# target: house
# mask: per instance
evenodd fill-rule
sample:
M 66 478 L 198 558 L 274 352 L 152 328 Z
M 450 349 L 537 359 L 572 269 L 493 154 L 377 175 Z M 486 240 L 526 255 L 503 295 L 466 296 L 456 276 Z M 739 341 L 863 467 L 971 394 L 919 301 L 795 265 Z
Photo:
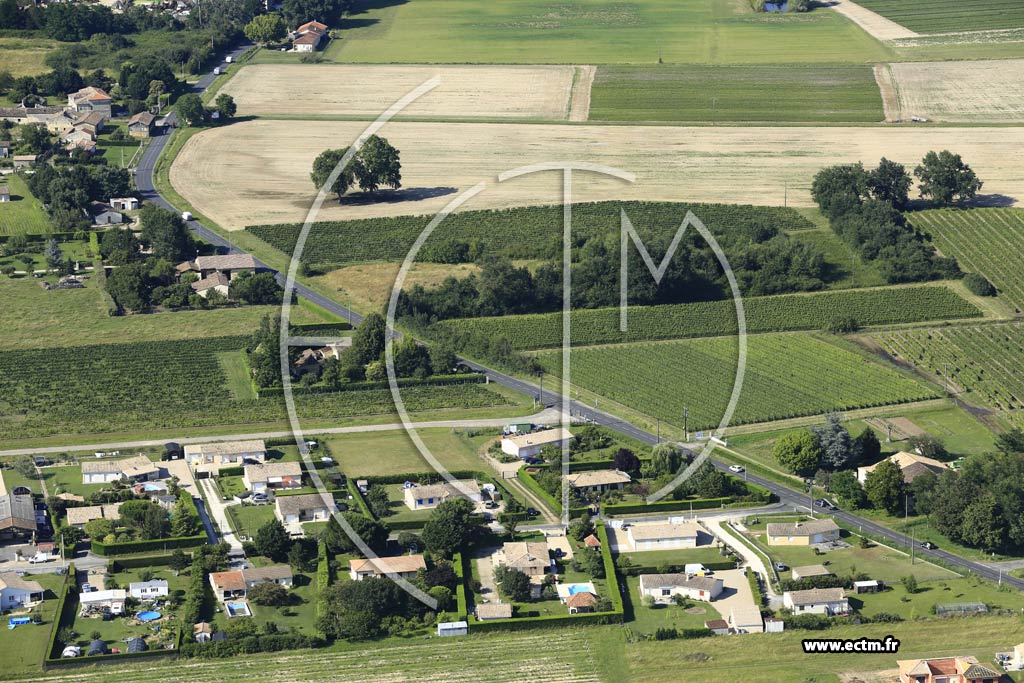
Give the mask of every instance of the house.
M 0 108 L 0 120 L 9 121 L 17 125 L 23 125 L 40 124 L 45 126 L 52 132 L 64 132 L 50 128 L 50 123 L 56 119 L 63 118 L 70 122 L 72 118 L 66 114 L 64 107 L 52 107 L 43 106 L 39 107 L 10 107 Z
M 111 198 L 109 201 L 110 206 L 119 211 L 130 211 L 140 209 L 140 203 L 138 199 L 133 197 L 128 197 L 126 198 Z
M 275 462 L 246 465 L 243 470 L 243 482 L 247 489 L 256 492 L 265 492 L 269 489 L 288 489 L 302 487 L 302 471 L 300 462 L 294 461 L 292 462 Z
M 127 592 L 123 589 L 109 589 L 100 591 L 84 592 L 79 594 L 79 604 L 84 608 L 89 608 L 93 610 L 108 608 L 112 614 L 117 615 L 124 613 L 125 602 L 127 598 Z
M 875 580 L 864 580 L 862 581 L 854 581 L 852 586 L 855 594 L 874 593 L 882 591 L 884 587 L 881 581 Z
M 348 337 L 334 341 L 318 348 L 307 348 L 302 350 L 294 364 L 295 371 L 300 374 L 317 371 L 324 362 L 330 359 L 340 359 L 345 350 L 351 347 L 352 338 Z
M 101 132 L 106 122 L 109 117 L 98 111 L 92 111 L 94 112 L 84 113 L 77 118 L 73 124 L 74 130 L 90 134 L 94 140 Z
M 6 203 L 10 202 L 10 189 L 6 186 L 2 186 L 0 189 L 0 203 Z
M 87 523 L 96 519 L 106 519 L 116 523 L 119 518 L 119 508 L 121 503 L 108 504 L 82 507 L 70 507 L 66 509 L 67 524 L 82 530 Z
M 673 596 L 680 595 L 689 599 L 709 602 L 715 600 L 721 593 L 724 587 L 724 580 L 679 573 L 671 574 L 644 574 L 639 577 L 639 590 L 641 597 L 650 596 L 659 604 L 670 604 L 673 600 Z
M 441 622 L 437 624 L 437 634 L 439 637 L 464 636 L 468 634 L 468 622 L 464 621 L 457 621 L 455 622 Z
M 530 576 L 542 576 L 550 567 L 550 561 L 547 542 L 506 542 L 498 552 L 493 555 L 493 563 L 497 565 L 504 565 L 511 569 L 516 569 Z
M 756 605 L 752 604 L 748 606 L 739 606 L 731 608 L 728 620 L 728 624 L 731 631 L 736 634 L 759 633 L 764 632 L 764 626 L 762 617 L 759 609 Z
M 10 157 L 11 153 L 12 141 L 0 141 L 0 158 L 6 158 Z
M 790 523 L 768 523 L 767 528 L 767 539 L 768 545 L 801 545 L 806 546 L 838 540 L 840 536 L 840 529 L 832 518 L 824 518 Z
M 898 669 L 898 680 L 902 683 L 996 683 L 1002 679 L 1002 673 L 980 664 L 974 656 L 957 656 L 953 657 L 897 661 Z
M 783 595 L 783 605 L 795 614 L 821 614 L 829 616 L 848 613 L 850 608 L 843 588 L 826 588 L 792 591 L 785 591 Z
M 404 503 L 411 510 L 433 509 L 446 500 L 459 498 L 463 498 L 478 503 L 482 501 L 482 497 L 479 485 L 475 480 L 461 480 L 453 482 L 445 482 L 427 485 L 420 485 L 410 482 L 406 483 L 404 491 Z
M 201 622 L 194 624 L 193 632 L 196 642 L 201 643 L 205 643 L 210 642 L 213 632 L 211 624 L 207 622 Z
M 242 598 L 246 596 L 248 590 L 261 583 L 272 582 L 282 586 L 289 587 L 293 586 L 294 575 L 290 566 L 280 564 L 262 567 L 210 573 L 209 577 L 210 583 L 216 597 L 221 600 L 232 598 Z
M 112 115 L 111 106 L 112 100 L 110 96 L 102 89 L 91 86 L 87 86 L 76 92 L 68 95 L 68 109 L 78 113 L 97 112 L 103 114 L 108 120 Z
M 81 465 L 83 484 L 104 484 L 120 480 L 137 481 L 149 481 L 159 477 L 159 468 L 145 456 L 139 455 L 131 458 L 115 461 L 111 460 L 83 461 Z
M 359 581 L 369 578 L 390 574 L 396 574 L 400 577 L 409 580 L 416 578 L 418 571 L 426 568 L 425 560 L 422 554 L 417 554 L 369 559 L 356 559 L 350 560 L 350 576 L 352 580 Z
M 73 152 L 80 150 L 90 155 L 95 154 L 98 149 L 96 142 L 90 139 L 83 133 L 81 138 L 76 131 L 71 137 L 72 139 L 65 145 L 64 149 L 69 152 Z
M 241 570 L 233 570 L 235 571 L 213 572 L 209 574 L 209 580 L 215 597 L 220 600 L 245 597 L 248 590 Z
M 629 526 L 627 530 L 627 536 L 634 551 L 647 551 L 682 548 L 696 548 L 699 535 L 699 526 L 695 523 L 687 522 L 685 523 L 640 523 Z
M 138 113 L 131 117 L 128 124 L 128 132 L 131 137 L 141 139 L 151 137 L 156 119 L 156 116 L 146 110 Z
M 226 254 L 222 255 L 199 256 L 192 261 L 188 261 L 178 264 L 176 270 L 179 276 L 186 272 L 197 272 L 202 280 L 217 272 L 223 273 L 231 280 L 242 272 L 256 273 L 257 265 L 255 258 L 248 254 Z
M 129 595 L 136 600 L 151 600 L 168 596 L 168 582 L 165 580 L 152 580 L 143 582 L 131 582 L 129 585 Z
M 585 591 L 581 591 L 573 594 L 564 603 L 568 609 L 568 614 L 591 613 L 596 610 L 597 600 L 597 596 L 593 593 Z
M 16 155 L 13 157 L 14 169 L 23 168 L 28 168 L 34 166 L 37 160 L 37 156 L 32 154 L 28 155 Z
M 485 621 L 511 618 L 513 614 L 513 609 L 510 603 L 485 603 L 477 605 L 475 609 L 477 620 L 481 621 Z
M 40 584 L 34 581 L 24 579 L 15 572 L 0 573 L 0 611 L 10 610 L 27 607 L 43 600 L 44 590 Z
M 191 283 L 190 288 L 197 294 L 204 299 L 208 297 L 211 291 L 216 291 L 225 297 L 229 297 L 230 283 L 229 277 L 220 272 L 215 272 L 209 276 Z
M 112 207 L 102 202 L 94 201 L 87 205 L 86 212 L 94 226 L 116 225 L 124 222 L 124 216 Z
M 929 472 L 938 475 L 950 469 L 946 463 L 910 452 L 900 451 L 886 458 L 897 465 L 903 474 L 904 480 L 907 484 L 911 483 L 916 477 Z M 865 483 L 868 475 L 876 469 L 879 463 L 873 465 L 857 468 L 857 477 L 861 485 Z
M 1009 661 L 1012 668 L 1019 669 L 1024 669 L 1024 643 L 1015 646 Z
M 797 567 L 792 568 L 791 573 L 794 580 L 820 576 L 830 576 L 834 574 L 824 566 L 819 564 L 820 565 L 813 565 Z
M 505 437 L 501 439 L 501 448 L 502 452 L 524 459 L 538 456 L 545 446 L 555 446 L 561 449 L 567 447 L 575 437 L 566 429 L 560 427 L 541 431 Z
M 310 53 L 316 50 L 320 45 L 324 37 L 322 34 L 310 32 L 305 34 L 297 36 L 292 42 L 292 48 L 294 52 L 299 52 Z
M 330 500 L 326 502 L 321 494 L 307 494 L 279 496 L 275 499 L 275 515 L 284 525 L 315 521 L 327 521 L 335 508 L 334 501 Z
M 185 458 L 193 467 L 204 465 L 233 465 L 242 464 L 248 461 L 255 462 L 265 462 L 266 452 L 265 442 L 261 439 L 251 440 L 212 443 L 204 444 L 189 444 L 184 447 Z
M 55 134 L 59 136 L 64 136 L 74 130 L 74 124 L 78 117 L 73 115 L 65 110 L 61 110 L 61 112 L 55 115 L 42 117 L 40 121 L 47 129 L 51 134 Z
M 8 539 L 22 537 L 28 537 L 35 533 L 37 526 L 36 516 L 31 495 L 18 495 L 8 494 L 0 496 L 0 538 Z
M 296 29 L 295 33 L 302 34 L 309 32 L 315 32 L 323 34 L 327 32 L 328 26 L 319 21 L 313 20 L 301 25 Z
M 95 136 L 84 130 L 72 129 L 62 135 L 60 139 L 66 143 L 65 150 L 72 150 L 83 144 L 94 141 Z
M 592 470 L 566 475 L 565 479 L 573 489 L 583 492 L 601 492 L 615 490 L 620 490 L 631 481 L 631 477 L 627 474 L 618 470 Z

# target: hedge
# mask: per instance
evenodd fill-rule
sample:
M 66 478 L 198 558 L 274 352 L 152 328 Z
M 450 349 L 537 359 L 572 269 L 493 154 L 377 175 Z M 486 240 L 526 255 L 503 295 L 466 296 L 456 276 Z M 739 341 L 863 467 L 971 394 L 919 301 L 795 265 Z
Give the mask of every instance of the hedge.
M 361 493 L 355 483 L 355 480 L 348 478 L 346 480 L 346 488 L 359 508 L 363 515 L 364 515 L 371 519 L 375 519 L 371 513 Z
M 613 613 L 617 613 L 619 617 L 618 622 L 622 621 L 624 608 L 614 561 L 604 522 L 599 520 L 595 526 L 596 535 L 601 543 L 601 550 L 610 600 L 613 606 Z
M 325 542 L 322 539 L 318 544 L 318 560 L 316 577 L 317 583 L 317 592 L 316 615 L 318 623 L 324 612 L 325 599 L 324 595 L 326 591 L 330 586 L 331 582 L 330 560 L 328 556 Z
M 139 553 L 177 548 L 190 548 L 205 545 L 209 540 L 204 530 L 203 534 L 187 537 L 178 537 L 124 542 L 107 544 L 97 540 L 91 540 L 91 551 L 102 556 L 110 556 Z M 183 488 L 178 494 L 180 500 L 185 500 L 198 519 L 199 515 L 193 498 Z
M 399 387 L 426 386 L 443 386 L 465 384 L 478 384 L 486 382 L 486 378 L 483 374 L 469 373 L 454 375 L 441 375 L 424 378 L 400 378 L 397 383 Z M 293 394 L 306 394 L 331 393 L 390 388 L 390 382 L 363 381 L 342 384 L 336 388 L 323 386 L 303 387 L 293 385 L 292 390 Z M 259 398 L 283 395 L 283 388 L 278 386 L 259 388 Z
M 511 631 L 535 628 L 547 628 L 557 626 L 576 626 L 584 624 L 613 624 L 622 622 L 622 614 L 613 611 L 596 613 L 554 615 L 535 617 L 521 617 L 506 619 L 470 622 L 470 630 L 474 633 L 478 631 Z
M 653 503 L 635 503 L 607 504 L 603 506 L 603 513 L 607 515 L 619 515 L 648 512 L 662 512 L 709 509 L 730 506 L 734 504 L 748 504 L 752 506 L 761 505 L 772 501 L 773 495 L 768 489 L 748 482 L 746 486 L 749 492 L 747 496 L 738 497 L 734 496 L 688 500 L 664 500 Z
M 620 571 L 631 576 L 636 576 L 641 574 L 660 573 L 660 568 L 655 566 L 633 565 L 626 567 L 620 567 Z M 731 570 L 736 568 L 736 560 L 724 560 L 715 562 L 704 562 L 703 566 L 712 571 Z M 668 564 L 670 572 L 681 573 L 684 568 L 685 563 L 679 564 Z
M 303 324 L 290 324 L 290 331 L 293 336 L 313 336 L 326 333 L 332 333 L 342 331 L 348 331 L 353 329 L 351 325 L 345 321 L 340 322 L 311 323 Z
M 94 262 L 94 277 L 103 303 L 106 309 L 108 316 L 114 317 L 120 315 L 120 308 L 107 289 L 107 281 L 106 270 L 102 260 L 98 258 Z
M 61 661 L 57 650 L 57 638 L 59 630 L 64 626 L 72 627 L 77 611 L 77 603 L 76 594 L 72 589 L 76 575 L 76 570 L 73 562 L 68 564 L 67 569 L 60 592 L 49 639 L 49 647 L 43 659 L 43 669 L 47 668 L 49 662 L 54 659 Z M 70 595 L 72 599 L 68 600 Z
M 179 653 L 184 657 L 211 658 L 225 658 L 240 654 L 250 654 L 260 652 L 275 652 L 298 649 L 323 647 L 326 643 L 323 639 L 295 633 L 252 636 L 215 643 L 185 643 Z
M 465 560 L 461 552 L 453 554 L 453 568 L 459 580 L 456 587 L 456 595 L 457 609 L 456 620 L 464 620 L 468 618 L 467 595 L 465 577 L 469 574 L 466 570 Z
M 556 501 L 553 496 L 543 489 L 539 485 L 530 473 L 520 469 L 518 478 L 524 485 L 550 505 L 557 515 L 562 513 L 562 506 L 560 501 Z M 589 512 L 589 508 L 585 507 L 572 507 L 569 511 L 569 518 L 579 517 Z
M 232 476 L 242 476 L 244 473 L 244 467 L 240 466 L 235 467 L 223 467 L 218 471 L 217 478 Z
M 162 554 L 125 558 L 110 561 L 110 572 L 115 573 L 134 568 L 157 566 L 165 566 L 170 565 L 173 557 L 172 553 L 162 553 Z

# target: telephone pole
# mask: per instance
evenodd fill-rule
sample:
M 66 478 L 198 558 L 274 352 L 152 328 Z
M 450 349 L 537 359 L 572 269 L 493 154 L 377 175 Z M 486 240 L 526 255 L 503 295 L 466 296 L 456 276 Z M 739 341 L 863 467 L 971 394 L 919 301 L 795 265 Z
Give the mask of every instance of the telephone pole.
M 684 406 L 683 417 L 684 437 L 683 441 L 688 441 L 688 426 L 687 428 L 688 420 L 688 407 Z

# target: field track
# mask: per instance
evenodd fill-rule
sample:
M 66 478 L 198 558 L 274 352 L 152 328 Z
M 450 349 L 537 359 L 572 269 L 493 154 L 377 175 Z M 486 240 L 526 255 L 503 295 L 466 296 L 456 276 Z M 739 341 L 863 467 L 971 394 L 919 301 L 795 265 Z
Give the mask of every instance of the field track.
M 1015 202 L 1024 197 L 1024 172 L 1013 151 L 1024 147 L 1024 128 L 959 128 L 954 131 L 937 127 L 846 128 L 838 127 L 682 127 L 502 124 L 396 122 L 380 132 L 402 151 L 404 191 L 375 202 L 347 200 L 346 204 L 326 203 L 318 218 L 323 220 L 434 213 L 461 191 L 485 180 L 490 185 L 464 207 L 470 209 L 558 203 L 562 185 L 556 173 L 539 173 L 498 184 L 495 174 L 524 165 L 558 160 L 606 164 L 637 173 L 636 184 L 579 172 L 573 190 L 573 201 L 623 199 L 737 203 L 768 205 L 810 206 L 809 186 L 814 173 L 825 165 L 861 160 L 874 165 L 882 155 L 912 167 L 930 150 L 947 148 L 955 138 L 955 148 L 985 181 L 984 192 L 1003 195 Z M 230 231 L 250 225 L 302 221 L 315 194 L 308 175 L 314 159 L 323 149 L 348 145 L 365 128 L 365 123 L 338 121 L 250 121 L 205 131 L 190 138 L 170 170 L 171 183 L 197 209 Z
M 878 40 L 883 41 L 917 37 L 919 34 L 877 13 L 848 0 L 832 0 L 828 4 L 836 11 L 845 16 L 862 28 L 866 32 Z

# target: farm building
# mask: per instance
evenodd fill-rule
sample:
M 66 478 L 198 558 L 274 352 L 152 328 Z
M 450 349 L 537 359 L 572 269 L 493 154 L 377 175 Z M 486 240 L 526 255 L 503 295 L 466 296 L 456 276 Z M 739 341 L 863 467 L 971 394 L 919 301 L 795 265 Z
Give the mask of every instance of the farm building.
M 826 588 L 795 591 L 785 591 L 783 595 L 783 605 L 795 614 L 821 614 L 830 616 L 849 612 L 849 606 L 848 601 L 842 588 Z
M 566 475 L 565 479 L 572 488 L 578 491 L 598 493 L 613 490 L 620 490 L 631 481 L 631 477 L 627 474 L 618 470 L 596 470 L 594 471 L 587 471 Z
M 634 551 L 648 551 L 679 548 L 695 548 L 698 542 L 699 534 L 699 526 L 695 523 L 687 522 L 685 523 L 642 523 L 632 524 L 627 530 L 627 536 Z
M 724 587 L 724 582 L 720 579 L 677 573 L 673 574 L 644 574 L 639 577 L 639 590 L 641 597 L 650 596 L 659 604 L 668 604 L 672 602 L 673 596 L 680 595 L 689 599 L 709 602 L 717 598 L 721 593 Z
M 840 529 L 833 519 L 828 518 L 788 523 L 768 523 L 767 528 L 767 540 L 769 545 L 810 545 L 838 540 L 840 536 Z
M 950 469 L 946 463 L 930 458 L 912 453 L 902 451 L 892 455 L 887 459 L 897 465 L 903 474 L 904 481 L 909 484 L 918 476 L 925 473 L 931 473 L 938 475 Z M 864 467 L 857 467 L 857 473 L 858 481 L 862 484 L 866 482 L 868 475 L 877 468 L 878 463 Z
M 819 564 L 820 565 L 811 565 L 792 568 L 791 573 L 794 580 L 820 576 L 829 576 L 833 574 L 831 571 L 824 566 Z
M 356 581 L 392 573 L 406 579 L 411 579 L 415 578 L 419 570 L 426 568 L 425 560 L 422 554 L 383 557 L 374 559 L 356 559 L 350 560 L 350 576 L 352 580 Z
M 475 611 L 476 616 L 479 621 L 485 621 L 511 618 L 513 614 L 513 609 L 510 603 L 483 603 L 476 606 Z
M 545 446 L 556 446 L 560 448 L 566 448 L 575 437 L 566 429 L 560 427 L 552 429 L 506 437 L 501 440 L 501 448 L 503 452 L 523 459 L 538 456 Z
M 302 484 L 302 471 L 300 462 L 294 461 L 290 462 L 275 462 L 246 465 L 243 471 L 243 482 L 247 489 L 256 492 L 264 492 L 268 489 L 283 489 L 300 488 Z
M 26 607 L 43 600 L 44 588 L 37 582 L 25 579 L 14 572 L 0 573 L 0 611 L 11 610 Z
M 729 631 L 729 625 L 727 621 L 723 619 L 714 619 L 712 620 L 708 620 L 704 622 L 704 627 L 711 631 L 714 635 L 727 635 Z
M 266 455 L 266 448 L 263 439 L 211 443 L 205 444 L 189 444 L 184 447 L 185 458 L 191 466 L 214 465 L 232 465 L 243 464 L 249 461 L 253 463 L 264 462 Z
M 298 495 L 280 496 L 275 499 L 275 515 L 285 525 L 314 521 L 327 521 L 335 507 L 332 499 L 329 505 L 320 494 L 302 494 Z
M 129 136 L 140 139 L 151 137 L 153 129 L 156 118 L 152 113 L 143 111 L 136 114 L 129 120 L 128 127 Z
M 426 485 L 418 485 L 408 481 L 404 490 L 404 503 L 411 510 L 433 509 L 446 500 L 458 498 L 464 498 L 475 503 L 483 501 L 479 485 L 475 480 L 461 480 L 454 482 L 448 482 Z
M 140 600 L 152 600 L 168 596 L 168 582 L 165 580 L 152 580 L 143 582 L 131 582 L 129 585 L 129 594 L 133 599 Z
M 1002 673 L 982 664 L 974 656 L 958 656 L 952 657 L 897 661 L 900 683 L 994 683 L 1002 679 Z
M 441 622 L 437 624 L 437 635 L 441 637 L 464 636 L 468 634 L 468 622 L 464 621 L 457 621 L 455 622 Z
M 130 211 L 139 209 L 140 203 L 138 199 L 133 197 L 129 197 L 125 198 L 111 198 L 109 203 L 115 210 L 122 211 Z
M 0 538 L 30 537 L 37 529 L 37 522 L 31 495 L 18 495 L 8 494 L 0 496 Z
M 112 207 L 101 202 L 89 202 L 86 212 L 94 226 L 116 225 L 124 222 L 124 216 Z

